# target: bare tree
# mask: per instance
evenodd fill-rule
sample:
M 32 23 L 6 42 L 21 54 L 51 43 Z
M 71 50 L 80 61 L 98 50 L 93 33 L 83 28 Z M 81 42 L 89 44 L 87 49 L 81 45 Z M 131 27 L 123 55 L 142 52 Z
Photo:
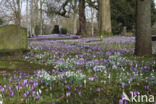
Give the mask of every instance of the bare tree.
M 21 5 L 22 1 L 20 0 L 3 0 L 5 1 L 1 1 L 1 7 L 2 5 L 1 9 L 1 13 L 3 13 L 3 16 L 8 18 L 8 21 L 12 21 L 17 25 L 21 25 L 21 18 L 22 20 L 21 11 Z

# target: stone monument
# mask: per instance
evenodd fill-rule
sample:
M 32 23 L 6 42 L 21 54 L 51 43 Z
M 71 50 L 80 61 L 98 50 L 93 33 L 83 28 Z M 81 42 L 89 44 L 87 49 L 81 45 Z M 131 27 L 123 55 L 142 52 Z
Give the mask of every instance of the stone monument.
M 27 48 L 27 31 L 26 29 L 19 26 L 13 25 L 3 25 L 5 26 L 0 26 L 0 52 L 7 51 L 22 50 L 26 50 Z

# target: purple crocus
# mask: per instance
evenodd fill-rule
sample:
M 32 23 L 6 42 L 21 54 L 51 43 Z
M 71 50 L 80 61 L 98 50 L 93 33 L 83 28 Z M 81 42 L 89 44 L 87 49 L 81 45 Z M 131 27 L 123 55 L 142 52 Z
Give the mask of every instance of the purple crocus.
M 27 91 L 26 94 L 29 95 L 29 91 Z
M 16 86 L 16 90 L 20 89 L 19 88 L 19 86 Z
M 35 95 L 35 91 L 32 91 L 32 95 L 34 96 Z
M 101 88 L 97 88 L 97 91 L 100 92 L 101 90 Z
M 77 88 L 74 88 L 74 91 L 77 91 Z
M 27 97 L 27 93 L 24 93 L 24 97 L 26 98 Z
M 10 97 L 14 96 L 14 92 L 12 90 L 9 92 L 9 96 L 12 96 Z
M 123 81 L 122 86 L 123 90 L 124 89 L 125 83 Z
M 95 78 L 94 77 L 90 77 L 90 78 L 87 79 L 91 81 L 95 80 Z
M 66 92 L 66 97 L 69 97 L 70 96 L 70 92 Z
M 123 100 L 121 98 L 119 101 L 119 104 L 123 104 Z
M 8 89 L 11 90 L 11 86 L 9 86 Z
M 109 56 L 113 53 L 111 51 L 107 51 L 106 54 L 108 56 Z
M 36 100 L 39 100 L 40 96 L 40 94 L 38 94 L 37 93 Z
M 149 90 L 149 86 L 148 85 L 144 87 L 146 88 L 144 89 Z
M 24 81 L 23 79 L 23 81 L 24 86 L 27 82 L 26 78 Z
M 78 95 L 81 96 L 81 92 L 78 92 Z
M 3 92 L 6 90 L 3 88 L 2 87 L 0 91 Z

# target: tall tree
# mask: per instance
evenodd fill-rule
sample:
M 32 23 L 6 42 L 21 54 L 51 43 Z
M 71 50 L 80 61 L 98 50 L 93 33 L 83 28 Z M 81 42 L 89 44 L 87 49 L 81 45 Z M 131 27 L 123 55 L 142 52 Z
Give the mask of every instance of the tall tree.
M 38 25 L 39 21 L 38 22 L 39 18 L 38 20 L 39 14 L 39 7 L 38 6 L 39 0 L 35 0 L 34 2 L 35 8 L 34 7 L 35 15 L 35 27 Z
M 79 30 L 77 34 L 80 35 L 86 36 L 87 35 L 86 22 L 85 9 L 85 0 L 79 0 Z
M 16 15 L 16 24 L 20 26 L 21 24 L 21 5 L 19 4 L 21 4 L 20 0 L 17 0 L 17 9 L 18 7 L 17 12 L 15 15 Z
M 77 19 L 78 9 L 78 0 L 74 0 L 70 2 L 72 3 L 71 4 L 73 11 L 73 34 L 76 34 L 77 32 L 77 21 L 78 17 Z
M 9 8 L 10 10 L 12 14 L 13 15 L 8 16 L 10 17 L 11 17 L 11 18 L 14 22 L 16 25 L 21 25 L 21 0 L 4 0 L 4 4 L 7 8 L 8 10 L 4 12 L 8 13 L 6 12 L 8 12 Z
M 152 47 L 151 32 L 151 0 L 136 0 L 137 5 L 136 7 L 137 11 L 136 12 L 137 16 L 136 27 L 136 38 L 135 51 L 135 55 L 140 56 L 151 56 L 152 54 Z
M 99 26 L 99 30 L 101 35 L 104 34 L 110 34 L 112 31 L 111 26 L 111 22 L 110 7 L 110 0 L 99 0 L 99 21 L 98 19 Z
M 40 35 L 44 34 L 43 33 L 43 5 L 45 1 L 46 0 L 40 0 Z
M 31 32 L 32 36 L 35 36 L 35 21 L 34 20 L 35 16 L 33 15 L 35 15 L 34 10 L 34 0 L 31 0 L 30 5 L 31 9 L 30 7 L 31 17 Z
M 29 18 L 28 13 L 29 13 L 28 10 L 29 7 L 28 6 L 29 1 L 27 0 L 26 1 L 26 20 L 27 32 L 27 36 L 29 36 L 29 30 L 30 32 L 29 27 L 29 19 L 28 16 Z

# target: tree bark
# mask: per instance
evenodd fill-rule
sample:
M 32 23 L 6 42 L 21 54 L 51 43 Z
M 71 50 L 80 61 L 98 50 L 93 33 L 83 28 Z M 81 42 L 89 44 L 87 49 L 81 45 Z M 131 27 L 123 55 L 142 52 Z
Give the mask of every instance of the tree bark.
M 39 20 L 38 18 L 39 14 L 38 1 L 39 0 L 35 0 L 35 25 L 36 27 L 39 23 L 38 19 Z
M 28 16 L 28 0 L 26 0 L 26 21 L 27 31 L 27 35 L 29 38 L 29 30 L 30 32 L 29 28 L 29 24 L 28 21 L 29 23 Z
M 43 21 L 42 14 L 43 16 L 42 11 L 43 1 L 41 0 L 40 1 L 40 35 L 43 35 Z
M 78 13 L 77 9 L 78 5 L 76 4 L 78 4 L 78 0 L 75 0 L 74 2 L 73 9 L 74 13 L 73 20 L 74 23 L 72 24 L 74 25 L 73 28 L 73 34 L 76 34 L 77 32 L 77 13 Z
M 77 32 L 77 13 L 74 13 L 73 20 L 74 24 L 73 22 L 74 25 L 73 28 L 73 34 L 76 34 Z
M 135 51 L 135 55 L 138 56 L 151 56 L 152 54 L 152 46 L 151 31 L 151 0 L 136 0 L 137 4 L 137 11 L 136 9 L 137 13 L 136 28 L 136 38 Z
M 32 36 L 35 36 L 35 25 L 34 16 L 35 18 L 34 13 L 34 0 L 31 0 L 30 6 L 31 8 L 31 32 Z
M 94 11 L 92 7 L 91 8 L 91 32 L 92 30 L 91 34 L 93 37 L 94 33 Z
M 16 24 L 20 26 L 21 24 L 21 13 L 20 0 L 17 0 L 17 5 L 18 9 L 16 15 Z
M 79 30 L 77 34 L 77 35 L 81 35 L 86 36 L 87 35 L 86 22 L 85 9 L 85 0 L 79 0 Z
M 98 11 L 99 15 L 99 21 L 98 19 L 99 25 L 99 31 L 101 35 L 104 35 L 102 34 L 107 35 L 112 33 L 111 22 L 110 6 L 110 0 L 99 0 L 99 13 Z

